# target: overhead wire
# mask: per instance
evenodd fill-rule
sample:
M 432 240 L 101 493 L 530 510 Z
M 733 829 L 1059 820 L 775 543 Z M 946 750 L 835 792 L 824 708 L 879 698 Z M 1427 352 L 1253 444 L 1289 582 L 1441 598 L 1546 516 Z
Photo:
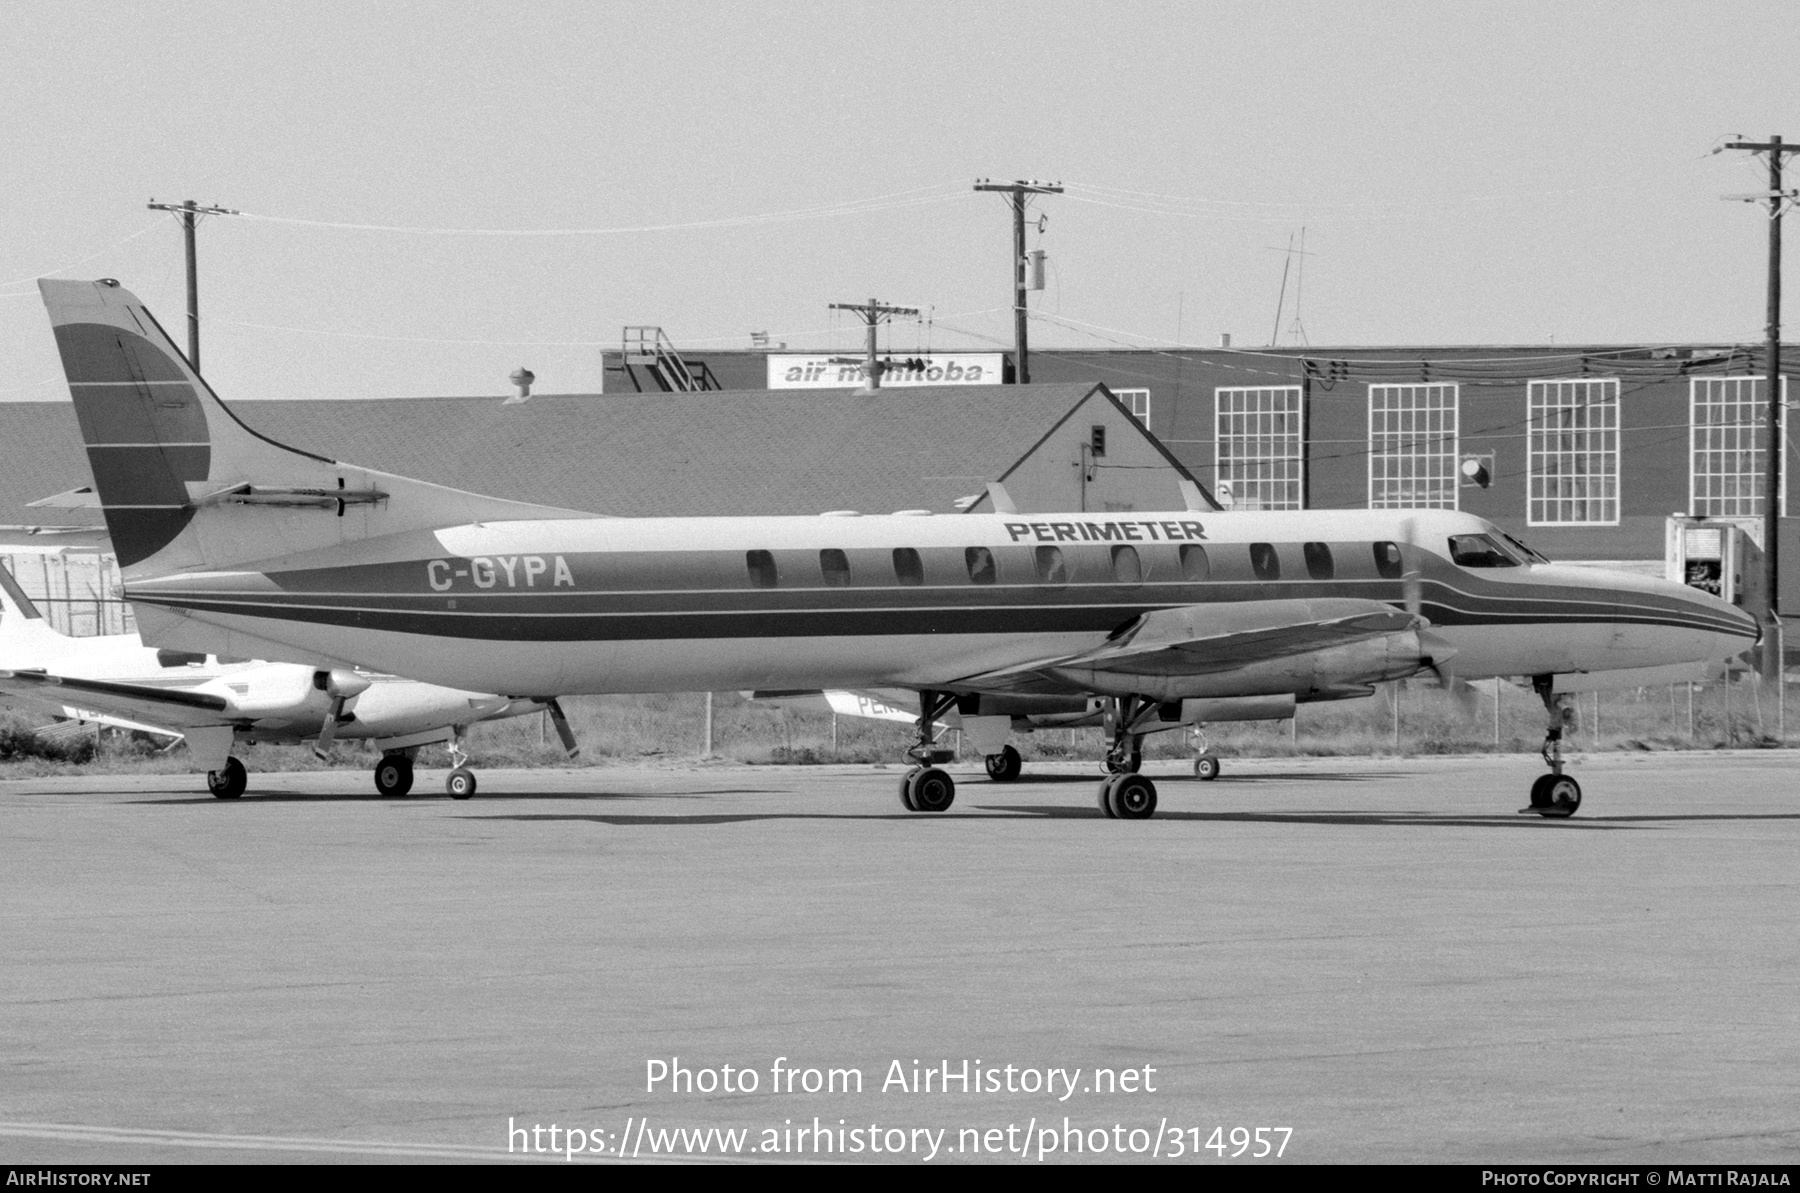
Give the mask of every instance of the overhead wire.
M 964 191 L 943 189 L 953 184 L 940 183 L 930 186 L 873 197 L 774 212 L 701 220 L 629 226 L 548 229 L 439 227 L 318 220 L 245 212 L 238 213 L 244 219 L 306 227 L 414 235 L 508 237 L 602 236 L 749 226 L 760 224 L 853 215 L 943 202 L 963 197 Z

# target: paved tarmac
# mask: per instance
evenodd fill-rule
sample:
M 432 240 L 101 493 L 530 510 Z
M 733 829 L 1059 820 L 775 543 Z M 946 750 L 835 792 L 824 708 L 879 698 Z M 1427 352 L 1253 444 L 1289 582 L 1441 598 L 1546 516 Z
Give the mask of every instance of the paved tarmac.
M 745 1158 L 837 1159 L 810 1130 L 816 1117 L 853 1160 L 922 1160 L 941 1128 L 934 1164 L 1010 1159 L 1073 1143 L 1162 1160 L 1218 1137 L 1230 1156 L 1233 1131 L 1280 1127 L 1287 1160 L 1620 1163 L 1793 1162 L 1800 1154 L 1800 779 L 1791 753 L 1592 756 L 1576 768 L 1587 802 L 1573 821 L 1520 816 L 1535 759 L 1235 760 L 1209 785 L 1157 765 L 1163 810 L 1148 823 L 1102 819 L 1089 768 L 1045 767 L 1006 787 L 962 769 L 956 805 L 941 817 L 901 811 L 897 768 L 687 768 L 485 772 L 474 801 L 451 802 L 428 770 L 411 798 L 381 801 L 362 772 L 256 775 L 242 801 L 215 802 L 189 776 L 0 782 L 0 1162 L 71 1163 L 505 1158 L 511 1126 L 581 1127 L 585 1144 L 650 1159 L 668 1128 L 746 1128 Z M 678 1059 L 700 1085 L 749 1067 L 757 1092 L 646 1090 L 649 1062 Z M 859 1071 L 863 1092 L 805 1092 L 806 1069 Z M 975 1089 L 912 1088 L 947 1060 Z M 1133 1073 L 1132 1091 L 1095 1092 L 1095 1069 Z M 1019 1090 L 1053 1068 L 1054 1094 Z

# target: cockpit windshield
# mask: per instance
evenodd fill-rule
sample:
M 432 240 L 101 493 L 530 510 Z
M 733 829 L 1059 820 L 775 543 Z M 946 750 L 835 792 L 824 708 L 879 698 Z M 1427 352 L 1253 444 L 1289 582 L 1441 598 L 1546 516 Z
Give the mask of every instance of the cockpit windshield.
M 1528 563 L 1549 564 L 1550 560 L 1515 537 L 1502 531 L 1501 535 Z
M 1452 561 L 1458 565 L 1469 568 L 1496 568 L 1520 566 L 1521 561 L 1492 536 L 1485 534 L 1452 535 L 1448 540 Z

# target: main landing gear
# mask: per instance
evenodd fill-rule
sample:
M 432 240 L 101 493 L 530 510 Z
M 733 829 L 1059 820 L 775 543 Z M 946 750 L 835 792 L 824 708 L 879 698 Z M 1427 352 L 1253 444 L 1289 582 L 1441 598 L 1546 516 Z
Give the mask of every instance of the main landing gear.
M 414 778 L 414 765 L 411 753 L 406 750 L 384 754 L 374 767 L 374 781 L 378 794 L 384 797 L 403 797 L 410 791 Z
M 217 799 L 235 799 L 241 797 L 247 786 L 247 772 L 242 762 L 234 757 L 228 757 L 222 769 L 207 772 L 207 783 L 210 793 Z
M 987 755 L 984 760 L 987 773 L 994 782 L 1011 782 L 1017 780 L 1022 772 L 1022 758 L 1017 749 L 1008 743 L 999 754 Z
M 949 751 L 933 748 L 936 744 L 936 719 L 954 705 L 956 697 L 953 693 L 925 690 L 920 692 L 921 715 L 917 723 L 917 742 L 905 752 L 915 764 L 902 778 L 900 786 L 901 802 L 908 811 L 936 813 L 946 811 L 954 802 L 955 784 L 950 775 L 934 764 L 949 760 Z M 1016 760 L 1017 754 L 1010 746 L 1006 748 Z M 993 763 L 989 762 L 989 774 L 994 775 Z
M 1562 739 L 1565 730 L 1572 731 L 1576 726 L 1576 710 L 1573 693 L 1554 694 L 1552 676 L 1534 677 L 1533 684 L 1544 703 L 1548 717 L 1546 737 L 1541 754 L 1551 772 L 1541 776 L 1531 786 L 1529 806 L 1520 810 L 1521 814 L 1534 813 L 1547 818 L 1569 818 L 1579 809 L 1582 797 L 1580 787 L 1574 778 L 1563 773 Z
M 1102 766 L 1110 773 L 1097 790 L 1097 801 L 1100 809 L 1108 818 L 1147 819 L 1154 815 L 1157 804 L 1156 787 L 1150 779 L 1137 773 L 1141 765 L 1143 734 L 1135 730 L 1157 716 L 1158 704 L 1138 696 L 1107 698 L 1103 714 L 1103 726 L 1113 739 Z

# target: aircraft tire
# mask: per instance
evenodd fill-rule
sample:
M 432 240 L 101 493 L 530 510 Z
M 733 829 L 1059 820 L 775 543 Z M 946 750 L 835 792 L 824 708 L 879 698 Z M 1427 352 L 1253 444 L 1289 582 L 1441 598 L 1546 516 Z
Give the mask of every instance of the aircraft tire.
M 903 774 L 900 783 L 900 796 L 902 804 L 906 811 L 911 812 L 919 811 L 913 801 L 912 786 L 914 780 L 923 768 L 919 767 L 912 767 Z
M 1154 783 L 1146 777 L 1135 774 L 1126 774 L 1117 777 L 1108 784 L 1108 803 L 1114 817 L 1120 819 L 1148 819 L 1154 816 L 1157 805 L 1157 793 Z
M 914 776 L 911 785 L 911 793 L 914 810 L 926 813 L 940 813 L 948 810 L 954 801 L 955 785 L 951 776 L 940 768 L 933 767 L 922 770 Z
M 210 793 L 217 799 L 237 799 L 243 794 L 247 786 L 247 771 L 241 761 L 234 757 L 228 757 L 223 769 L 207 772 L 207 783 Z
M 411 789 L 414 777 L 412 760 L 402 755 L 386 755 L 379 760 L 374 769 L 374 782 L 378 794 L 383 797 L 404 797 Z
M 452 770 L 446 780 L 446 790 L 453 799 L 464 800 L 471 798 L 477 791 L 476 775 L 466 767 L 459 767 Z
M 1016 748 L 1009 744 L 1005 746 L 999 754 L 987 755 L 984 760 L 986 769 L 990 779 L 996 782 L 1013 782 L 1022 774 L 1022 758 Z
M 1111 802 L 1111 789 L 1114 783 L 1120 777 L 1117 775 L 1110 775 L 1102 781 L 1097 790 L 1097 803 L 1100 811 L 1108 818 L 1117 818 Z
M 1553 775 L 1544 777 L 1549 780 L 1543 788 L 1546 805 L 1538 809 L 1540 815 L 1549 818 L 1567 818 L 1574 815 L 1581 803 L 1581 789 L 1576 780 L 1568 775 L 1557 776 Z
M 1553 774 L 1548 773 L 1538 777 L 1533 783 L 1530 790 L 1530 810 L 1542 812 L 1550 807 L 1550 801 L 1547 792 L 1548 785 L 1557 777 Z
M 1195 758 L 1193 766 L 1195 777 L 1203 781 L 1211 781 L 1217 779 L 1222 769 L 1219 757 L 1208 752 L 1199 755 Z

